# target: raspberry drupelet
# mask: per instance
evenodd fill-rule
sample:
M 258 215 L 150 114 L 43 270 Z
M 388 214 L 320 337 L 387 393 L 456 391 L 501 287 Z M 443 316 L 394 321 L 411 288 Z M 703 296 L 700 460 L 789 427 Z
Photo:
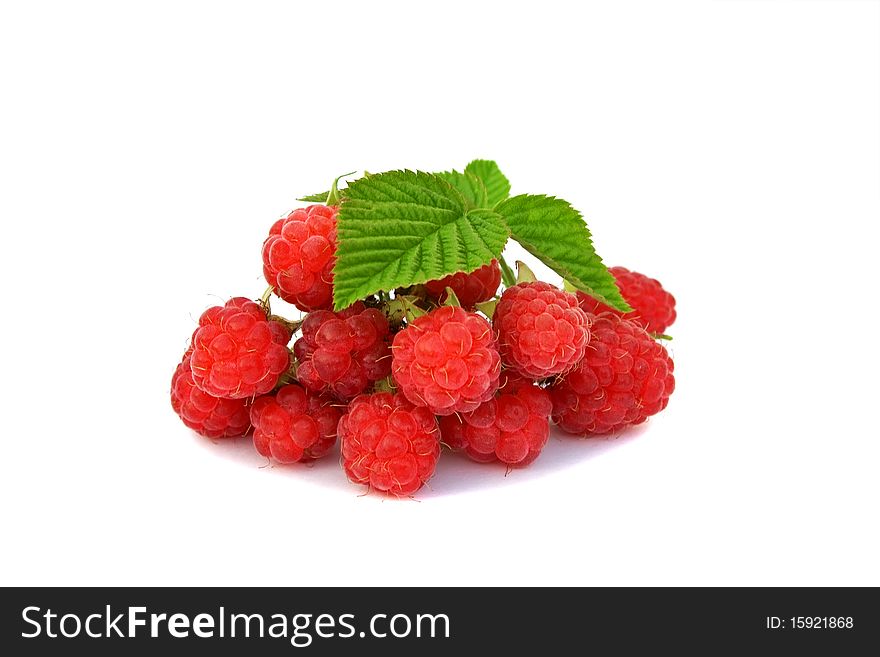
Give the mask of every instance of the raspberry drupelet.
M 591 314 L 599 314 L 603 312 L 609 312 L 637 322 L 649 332 L 662 334 L 676 320 L 675 298 L 663 288 L 660 282 L 644 275 L 619 266 L 608 268 L 614 277 L 623 297 L 634 310 L 625 314 L 612 308 L 582 292 L 577 292 L 579 303 L 582 309 Z
M 313 205 L 294 210 L 286 217 L 275 221 L 263 245 L 262 253 L 264 276 L 278 296 L 304 311 L 327 309 L 332 307 L 332 273 L 337 243 L 336 224 L 338 208 L 334 206 Z
M 493 324 L 498 336 L 503 364 L 530 379 L 538 380 L 567 372 L 575 366 L 583 356 L 589 339 L 589 320 L 585 312 L 580 309 L 575 295 L 563 291 L 547 283 L 538 281 L 518 284 L 506 290 L 497 304 L 493 318 Z
M 341 414 L 340 410 L 329 397 L 308 391 L 295 383 L 282 386 L 275 394 L 262 396 L 256 399 L 250 409 L 250 419 L 254 427 L 254 445 L 258 453 L 281 463 L 291 463 L 317 459 L 325 455 L 335 443 L 337 424 Z
M 445 301 L 447 296 L 446 287 L 451 288 L 463 307 L 471 309 L 478 303 L 486 301 L 494 297 L 501 282 L 501 269 L 497 260 L 493 260 L 490 264 L 485 265 L 469 273 L 460 272 L 437 280 L 426 282 L 425 287 L 429 294 L 441 303 Z
M 216 397 L 238 399 L 254 397 L 271 391 L 290 366 L 290 353 L 286 346 L 291 336 L 290 331 L 281 323 L 268 320 L 266 312 L 260 305 L 246 298 L 231 298 L 224 306 L 211 307 L 203 313 L 192 339 L 191 369 L 194 383 L 201 390 Z
M 348 477 L 354 483 L 364 484 L 377 491 L 398 496 L 412 495 L 433 475 L 440 452 L 439 431 L 436 419 L 427 408 L 414 406 L 400 394 L 381 392 L 369 395 L 362 395 L 353 400 L 339 422 L 338 433 L 341 443 L 343 466 Z
M 493 396 L 498 387 L 500 369 L 500 358 L 491 326 L 484 318 L 458 307 L 443 306 L 417 318 L 404 329 L 395 335 L 392 346 L 392 375 L 402 394 L 415 406 L 424 406 L 434 414 L 443 415 L 473 410 Z
M 182 361 L 177 367 L 172 378 L 170 395 L 172 407 L 187 427 L 204 436 L 214 438 L 240 437 L 246 435 L 251 427 L 248 400 L 242 399 L 224 399 L 213 396 L 199 389 L 194 383 L 191 365 L 191 352 L 187 351 Z
M 665 348 L 634 322 L 610 313 L 604 313 L 593 318 L 592 335 L 586 355 L 577 368 L 549 388 L 553 406 L 553 420 L 566 432 L 579 435 L 605 434 L 642 422 L 665 408 L 674 389 L 674 365 Z
M 315 311 L 307 315 L 302 327 L 303 336 L 294 343 L 294 350 L 298 363 L 297 378 L 302 385 L 310 390 L 330 392 L 342 401 L 348 401 L 365 390 L 371 384 L 389 375 L 391 368 L 390 332 L 388 320 L 379 309 L 365 307 L 361 301 L 338 313 L 329 311 Z
M 479 462 L 501 461 L 511 466 L 525 466 L 536 459 L 549 438 L 549 419 L 552 408 L 549 394 L 534 383 L 510 371 L 504 371 L 501 378 L 506 380 L 496 397 L 481 404 L 475 411 L 442 417 L 440 421 L 443 442 L 453 450 L 462 450 L 472 459 Z

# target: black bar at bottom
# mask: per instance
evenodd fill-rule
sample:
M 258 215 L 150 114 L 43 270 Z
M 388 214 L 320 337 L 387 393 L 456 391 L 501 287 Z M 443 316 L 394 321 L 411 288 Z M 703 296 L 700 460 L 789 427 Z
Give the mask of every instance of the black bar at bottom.
M 3 588 L 0 610 L 1 639 L 5 654 L 56 654 L 82 648 L 90 655 L 110 655 L 141 646 L 162 651 L 162 655 L 191 654 L 193 649 L 209 650 L 213 656 L 253 649 L 260 654 L 286 654 L 304 649 L 309 654 L 375 654 L 439 655 L 466 648 L 490 648 L 496 654 L 554 653 L 603 649 L 627 653 L 653 646 L 680 654 L 711 654 L 720 649 L 798 650 L 803 653 L 849 654 L 879 644 L 880 610 L 876 589 L 806 588 L 561 588 L 502 588 Z

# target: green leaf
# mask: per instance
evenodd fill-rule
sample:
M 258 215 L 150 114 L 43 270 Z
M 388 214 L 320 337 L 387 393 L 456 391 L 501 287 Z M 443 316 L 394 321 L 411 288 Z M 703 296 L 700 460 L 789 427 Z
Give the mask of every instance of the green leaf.
M 508 229 L 497 212 L 483 208 L 473 208 L 457 188 L 436 174 L 408 171 L 392 171 L 365 177 L 351 183 L 347 189 L 338 216 L 338 237 L 337 260 L 334 270 L 334 305 L 340 310 L 359 299 L 377 292 L 426 282 L 460 271 L 472 271 L 499 256 L 508 238 Z
M 312 202 L 327 203 L 331 205 L 336 205 L 340 197 L 344 195 L 344 190 L 338 190 L 338 184 L 341 179 L 354 175 L 357 172 L 353 171 L 339 176 L 333 181 L 331 189 L 326 192 L 318 194 L 314 194 L 298 198 L 297 200 L 307 202 Z M 332 194 L 335 198 L 330 198 Z
M 488 192 L 482 180 L 473 174 L 469 173 L 463 173 L 454 170 L 443 172 L 436 174 L 448 182 L 460 192 L 469 203 L 471 207 L 478 208 L 485 208 L 490 207 L 488 199 Z
M 512 237 L 528 251 L 578 289 L 623 312 L 632 310 L 621 295 L 614 278 L 594 250 L 590 233 L 580 213 L 564 200 L 542 195 L 518 195 L 502 202 L 495 208 L 509 226 Z
M 313 194 L 297 198 L 298 201 L 309 202 L 325 203 L 331 191 L 327 190 L 329 191 L 318 194 Z
M 500 202 L 508 198 L 510 193 L 510 184 L 495 162 L 490 160 L 476 159 L 469 163 L 465 169 L 465 173 L 473 174 L 481 180 L 487 189 L 488 197 L 488 207 L 494 207 Z

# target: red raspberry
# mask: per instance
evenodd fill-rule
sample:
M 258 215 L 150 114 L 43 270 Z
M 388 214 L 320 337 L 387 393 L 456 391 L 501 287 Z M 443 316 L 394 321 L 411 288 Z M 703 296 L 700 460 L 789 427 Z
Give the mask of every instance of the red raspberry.
M 193 335 L 191 364 L 195 385 L 205 392 L 217 397 L 239 399 L 257 396 L 272 391 L 281 376 L 289 367 L 290 353 L 285 345 L 290 339 L 290 331 L 278 322 L 268 321 L 264 308 L 249 299 L 238 297 L 230 299 L 224 306 L 211 307 L 201 315 L 198 328 Z
M 609 312 L 637 322 L 649 332 L 661 334 L 676 320 L 675 298 L 663 288 L 659 281 L 621 267 L 612 267 L 608 269 L 615 278 L 622 295 L 634 310 L 629 313 L 623 314 L 582 292 L 577 292 L 577 296 L 582 309 L 591 314 Z
M 199 389 L 194 383 L 191 365 L 191 352 L 188 351 L 174 373 L 171 384 L 171 403 L 173 408 L 187 427 L 206 437 L 215 438 L 237 437 L 246 435 L 251 427 L 249 415 L 248 401 L 241 399 L 224 399 L 213 396 Z
M 322 205 L 313 205 L 292 211 L 287 217 L 276 221 L 263 245 L 262 253 L 264 274 L 267 281 L 281 298 L 306 311 L 332 308 L 332 270 L 335 263 L 335 253 L 337 244 L 336 223 L 338 208 Z
M 485 265 L 469 273 L 460 272 L 437 280 L 426 282 L 425 287 L 430 295 L 442 302 L 446 300 L 446 288 L 451 287 L 461 305 L 467 308 L 473 308 L 477 303 L 489 300 L 495 296 L 501 281 L 501 270 L 497 260 L 493 260 L 490 264 Z
M 674 389 L 673 362 L 664 347 L 656 341 L 639 325 L 610 313 L 604 313 L 593 318 L 592 335 L 586 355 L 580 365 L 549 389 L 554 408 L 553 419 L 566 432 L 583 435 L 609 433 L 630 425 L 638 424 L 665 408 Z
M 529 282 L 516 285 L 506 290 L 497 304 L 493 318 L 493 323 L 497 332 L 504 364 L 530 379 L 537 380 L 565 372 L 573 368 L 582 357 L 589 339 L 589 318 L 579 307 L 575 296 L 544 282 Z
M 254 428 L 254 446 L 262 456 L 273 458 L 282 464 L 317 459 L 325 455 L 335 443 L 337 424 L 341 413 L 329 397 L 312 393 L 295 384 L 289 384 L 280 388 L 276 393 L 257 398 L 251 407 L 250 418 Z
M 433 474 L 440 453 L 439 430 L 436 419 L 426 408 L 413 406 L 401 395 L 382 392 L 369 395 L 361 395 L 351 403 L 346 414 L 339 420 L 338 433 L 341 441 L 343 465 L 349 479 L 355 483 L 365 484 L 376 490 L 400 496 L 410 495 L 420 488 Z
M 366 308 L 362 302 L 358 302 L 340 313 L 322 310 L 309 313 L 302 326 L 303 336 L 294 343 L 294 352 L 298 360 L 297 378 L 304 387 L 314 391 L 330 391 L 343 401 L 349 400 L 365 390 L 372 383 L 389 375 L 391 368 L 391 354 L 389 344 L 389 324 L 382 312 L 374 308 Z
M 489 462 L 497 460 L 512 466 L 524 466 L 537 459 L 549 436 L 549 419 L 552 409 L 552 404 L 548 393 L 533 383 L 511 372 L 505 372 L 507 380 L 497 396 L 484 403 L 472 412 L 442 417 L 440 423 L 443 440 L 452 449 L 464 449 L 468 456 L 477 462 Z
M 392 374 L 401 391 L 412 404 L 426 407 L 435 414 L 442 415 L 473 410 L 493 396 L 498 387 L 500 359 L 491 327 L 484 318 L 458 307 L 444 306 L 416 319 L 394 337 L 393 344 Z

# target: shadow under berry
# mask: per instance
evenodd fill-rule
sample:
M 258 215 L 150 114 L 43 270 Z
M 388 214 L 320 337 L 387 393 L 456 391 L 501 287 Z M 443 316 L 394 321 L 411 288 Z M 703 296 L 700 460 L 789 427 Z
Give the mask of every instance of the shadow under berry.
M 537 459 L 526 468 L 510 468 L 501 462 L 481 463 L 473 461 L 463 454 L 443 450 L 434 475 L 412 499 L 420 500 L 457 495 L 490 488 L 522 485 L 599 457 L 609 451 L 623 447 L 637 439 L 647 429 L 645 424 L 629 428 L 618 434 L 586 439 L 569 436 L 553 428 L 548 442 Z M 306 480 L 311 484 L 334 489 L 355 496 L 367 493 L 367 489 L 350 483 L 339 465 L 340 453 L 338 442 L 325 457 L 311 462 L 282 465 L 269 462 L 254 451 L 251 437 L 213 440 L 193 436 L 199 443 L 218 457 L 238 462 L 244 466 L 269 470 L 272 475 L 296 478 Z M 366 496 L 381 500 L 394 500 L 395 498 L 378 494 L 370 494 Z

